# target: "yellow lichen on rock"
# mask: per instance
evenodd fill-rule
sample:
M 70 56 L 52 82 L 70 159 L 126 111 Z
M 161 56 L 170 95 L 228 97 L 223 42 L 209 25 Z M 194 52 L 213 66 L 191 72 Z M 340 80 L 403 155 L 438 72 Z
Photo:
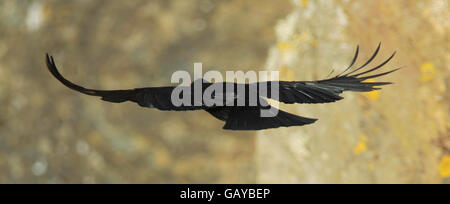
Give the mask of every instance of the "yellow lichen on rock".
M 367 137 L 363 135 L 359 138 L 359 140 L 357 144 L 353 150 L 353 152 L 355 155 L 359 155 L 366 151 L 367 149 Z
M 304 8 L 308 6 L 309 2 L 309 0 L 300 0 L 298 4 L 301 8 Z
M 439 166 L 439 170 L 441 177 L 445 178 L 449 178 L 450 176 L 450 155 L 447 155 L 443 157 L 441 162 Z
M 422 82 L 427 82 L 433 79 L 434 75 L 435 75 L 436 71 L 434 64 L 430 62 L 427 62 L 422 65 L 420 69 L 421 73 L 421 78 Z
M 293 43 L 287 42 L 279 42 L 277 46 L 279 50 L 284 51 L 294 50 L 296 49 L 295 45 L 291 44 Z

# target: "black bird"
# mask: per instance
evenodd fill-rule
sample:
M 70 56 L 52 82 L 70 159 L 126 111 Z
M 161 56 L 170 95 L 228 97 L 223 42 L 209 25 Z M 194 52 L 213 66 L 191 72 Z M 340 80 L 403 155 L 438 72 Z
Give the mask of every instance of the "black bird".
M 88 95 L 101 97 L 102 100 L 115 103 L 120 103 L 128 101 L 134 102 L 143 107 L 150 108 L 154 108 L 165 111 L 181 111 L 204 110 L 208 112 L 219 120 L 225 121 L 225 125 L 222 129 L 233 130 L 259 130 L 282 127 L 301 126 L 313 123 L 318 119 L 306 118 L 275 109 L 269 105 L 264 98 L 273 98 L 271 91 L 271 82 L 260 82 L 257 84 L 266 83 L 268 92 L 265 96 L 257 90 L 257 97 L 260 99 L 256 105 L 251 106 L 248 102 L 251 86 L 256 83 L 242 84 L 231 83 L 235 86 L 235 91 L 231 93 L 233 97 L 232 105 L 208 106 L 201 104 L 200 106 L 188 105 L 177 106 L 173 105 L 171 98 L 172 92 L 177 86 L 163 87 L 159 87 L 139 88 L 127 90 L 97 90 L 84 88 L 69 81 L 62 76 L 57 69 L 53 58 L 47 54 L 46 59 L 47 66 L 52 75 L 69 88 Z M 377 55 L 380 49 L 380 44 L 372 56 L 361 66 L 357 68 L 353 68 L 358 56 L 359 50 L 359 46 L 357 46 L 356 52 L 349 66 L 341 73 L 333 77 L 324 80 L 316 81 L 279 81 L 278 93 L 279 97 L 274 99 L 287 104 L 302 103 L 310 104 L 335 102 L 344 98 L 339 95 L 345 91 L 366 92 L 380 89 L 379 86 L 391 84 L 390 82 L 365 82 L 366 80 L 386 75 L 398 70 L 394 69 L 389 71 L 377 74 L 370 74 L 387 64 L 396 55 L 396 51 L 386 60 L 382 63 L 370 69 L 365 69 L 374 59 Z M 219 83 L 212 83 L 202 80 L 198 80 L 186 88 L 193 89 L 195 83 L 202 83 L 202 90 Z M 275 110 L 279 113 L 271 117 L 260 117 L 261 110 Z M 246 106 L 236 106 L 236 101 L 245 96 Z M 245 95 L 241 96 L 237 94 L 236 87 L 245 87 Z M 227 82 L 220 82 L 226 87 Z

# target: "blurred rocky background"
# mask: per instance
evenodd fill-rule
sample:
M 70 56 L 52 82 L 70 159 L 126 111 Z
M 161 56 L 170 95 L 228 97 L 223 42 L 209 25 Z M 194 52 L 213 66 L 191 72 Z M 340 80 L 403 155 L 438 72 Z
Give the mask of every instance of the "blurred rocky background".
M 256 0 L 144 0 L 129 1 L 109 0 L 88 1 L 25 0 L 21 1 L 0 1 L 0 183 L 450 183 L 450 124 L 449 120 L 450 56 L 449 32 L 450 6 L 447 0 L 416 1 L 400 0 L 396 1 Z M 397 49 L 398 55 L 387 67 L 404 67 L 400 72 L 382 78 L 397 83 L 380 91 L 365 94 L 345 93 L 346 100 L 334 104 L 281 106 L 282 108 L 304 116 L 320 118 L 314 125 L 257 132 L 233 132 L 221 130 L 223 123 L 202 112 L 175 113 L 144 109 L 132 103 L 112 104 L 68 90 L 51 77 L 45 67 L 44 56 L 47 51 L 55 56 L 56 63 L 67 78 L 87 87 L 102 89 L 120 89 L 140 87 L 170 85 L 170 75 L 177 70 L 193 71 L 193 62 L 203 62 L 205 70 L 279 70 L 284 80 L 305 80 L 325 78 L 332 69 L 340 71 L 349 63 L 357 43 L 361 45 L 361 63 L 371 54 L 380 40 L 383 44 L 378 63 Z
M 287 80 L 299 79 L 314 80 L 326 77 L 333 68 L 338 73 L 343 71 L 350 62 L 357 44 L 362 45 L 358 65 L 362 65 L 373 53 L 378 43 L 382 41 L 382 49 L 372 66 L 376 65 L 389 57 L 394 50 L 398 51 L 397 57 L 386 66 L 385 70 L 402 67 L 400 71 L 376 80 L 393 81 L 394 85 L 386 87 L 382 90 L 363 94 L 357 93 L 345 93 L 345 100 L 333 104 L 288 106 L 284 108 L 296 113 L 320 119 L 315 124 L 305 127 L 274 130 L 259 133 L 257 138 L 258 182 L 269 183 L 432 183 L 449 182 L 450 170 L 450 90 L 450 45 L 449 41 L 450 21 L 450 8 L 449 1 L 438 0 L 426 1 L 329 1 L 323 0 L 315 1 L 299 0 L 293 2 L 294 10 L 276 26 L 278 44 L 272 47 L 265 67 L 270 70 L 280 70 L 280 75 Z

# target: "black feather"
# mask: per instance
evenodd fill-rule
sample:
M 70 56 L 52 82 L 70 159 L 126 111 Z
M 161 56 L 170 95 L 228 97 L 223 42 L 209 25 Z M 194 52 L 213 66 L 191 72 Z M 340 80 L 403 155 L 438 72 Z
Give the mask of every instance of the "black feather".
M 290 104 L 295 103 L 328 103 L 338 101 L 344 98 L 338 95 L 345 91 L 367 92 L 380 89 L 381 86 L 392 84 L 391 82 L 364 82 L 365 80 L 383 76 L 399 70 L 397 69 L 382 73 L 366 76 L 362 76 L 371 73 L 383 67 L 395 57 L 396 51 L 386 60 L 373 68 L 364 71 L 363 69 L 371 63 L 379 53 L 381 46 L 381 42 L 375 51 L 369 59 L 361 66 L 353 70 L 351 70 L 354 65 L 355 64 L 359 54 L 359 46 L 357 46 L 355 54 L 349 66 L 341 73 L 334 77 L 325 80 L 304 82 L 300 81 L 296 82 L 280 82 L 280 97 L 279 101 L 281 102 Z M 295 100 L 293 101 L 291 96 L 295 96 Z M 361 70 L 363 71 L 359 73 L 355 73 Z

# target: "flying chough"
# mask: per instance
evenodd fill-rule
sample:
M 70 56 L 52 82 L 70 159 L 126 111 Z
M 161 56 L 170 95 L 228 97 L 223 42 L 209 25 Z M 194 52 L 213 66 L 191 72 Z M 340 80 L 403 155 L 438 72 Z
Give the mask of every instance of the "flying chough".
M 206 106 L 204 103 L 199 105 L 192 101 L 194 105 L 185 105 L 177 106 L 173 104 L 171 99 L 172 93 L 177 86 L 140 88 L 125 90 L 100 90 L 88 89 L 73 83 L 64 78 L 59 72 L 52 56 L 46 55 L 46 60 L 47 66 L 52 75 L 62 83 L 69 88 L 87 95 L 96 96 L 101 97 L 102 100 L 115 103 L 120 103 L 128 101 L 134 102 L 143 107 L 150 108 L 155 108 L 164 111 L 187 111 L 202 110 L 206 111 L 216 118 L 225 122 L 223 129 L 230 130 L 260 130 L 274 128 L 296 126 L 301 126 L 314 123 L 317 119 L 303 117 L 288 113 L 270 106 L 265 99 L 271 98 L 287 104 L 301 103 L 312 104 L 336 102 L 344 98 L 339 95 L 345 91 L 368 92 L 375 90 L 379 90 L 381 86 L 391 84 L 390 82 L 368 82 L 367 80 L 383 76 L 398 70 L 396 69 L 376 74 L 372 73 L 385 65 L 395 56 L 395 52 L 386 60 L 380 64 L 372 68 L 365 68 L 372 62 L 379 52 L 381 44 L 379 44 L 373 55 L 361 66 L 354 68 L 359 52 L 359 46 L 357 46 L 356 52 L 349 66 L 341 73 L 333 77 L 324 80 L 314 81 L 278 81 L 278 97 L 273 97 L 269 87 L 264 96 L 257 88 L 256 95 L 259 99 L 256 105 L 251 105 L 247 102 L 250 95 L 256 93 L 250 93 L 253 89 L 249 88 L 255 83 L 248 83 L 242 84 L 227 82 L 218 82 L 223 83 L 223 87 L 230 83 L 236 87 L 244 87 L 246 91 L 244 95 L 238 95 L 236 89 L 230 92 L 224 91 L 225 95 L 232 95 L 231 106 L 228 100 L 225 105 Z M 202 83 L 202 90 L 205 91 L 205 89 L 219 83 L 211 83 L 202 79 L 194 81 L 190 86 L 185 86 L 184 88 L 192 89 L 196 83 Z M 277 114 L 272 117 L 261 117 L 261 110 L 276 110 Z M 244 106 L 237 106 L 235 102 L 244 97 L 246 102 Z M 271 82 L 258 82 L 258 84 L 266 83 L 266 86 L 271 86 Z

